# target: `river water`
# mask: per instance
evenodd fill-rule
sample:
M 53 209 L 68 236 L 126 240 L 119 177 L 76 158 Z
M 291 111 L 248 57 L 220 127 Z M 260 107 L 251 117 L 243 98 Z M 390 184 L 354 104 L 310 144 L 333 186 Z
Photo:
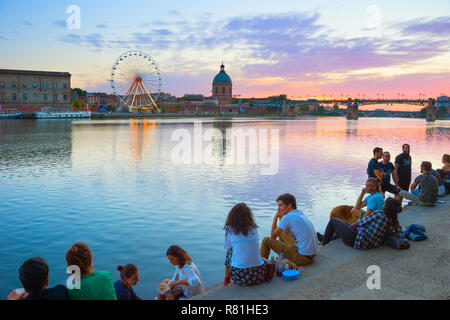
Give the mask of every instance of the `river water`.
M 206 286 L 222 281 L 225 252 L 223 248 L 223 226 L 230 207 L 239 202 L 246 202 L 253 210 L 259 229 L 260 240 L 269 234 L 273 216 L 277 208 L 275 198 L 288 191 L 296 196 L 298 205 L 312 221 L 317 231 L 323 232 L 333 207 L 342 204 L 353 205 L 367 177 L 366 168 L 374 147 L 379 146 L 391 152 L 391 161 L 401 152 L 402 143 L 410 143 L 413 162 L 413 177 L 418 174 L 421 160 L 432 161 L 434 169 L 440 167 L 442 154 L 449 153 L 450 121 L 439 121 L 429 125 L 422 119 L 363 118 L 349 122 L 343 118 L 312 118 L 299 120 L 266 120 L 242 119 L 231 121 L 207 121 L 202 124 L 203 129 L 216 128 L 226 137 L 227 129 L 260 130 L 278 133 L 278 139 L 268 139 L 268 148 L 275 153 L 274 143 L 279 143 L 277 174 L 263 175 L 261 169 L 268 166 L 261 163 L 227 163 L 226 156 L 231 152 L 225 140 L 215 140 L 206 152 L 212 161 L 205 163 L 175 164 L 172 152 L 179 144 L 171 139 L 175 131 L 192 134 L 192 150 L 196 148 L 193 120 L 44 120 L 0 121 L 0 298 L 4 299 L 11 289 L 22 287 L 18 278 L 18 269 L 23 261 L 29 257 L 40 256 L 48 260 L 50 267 L 50 286 L 67 283 L 65 252 L 76 241 L 86 242 L 94 253 L 94 267 L 98 270 L 110 270 L 114 279 L 120 278 L 115 266 L 132 262 L 140 268 L 140 281 L 135 290 L 143 299 L 154 299 L 158 281 L 172 276 L 173 270 L 164 253 L 171 244 L 178 244 L 187 250 L 199 268 Z

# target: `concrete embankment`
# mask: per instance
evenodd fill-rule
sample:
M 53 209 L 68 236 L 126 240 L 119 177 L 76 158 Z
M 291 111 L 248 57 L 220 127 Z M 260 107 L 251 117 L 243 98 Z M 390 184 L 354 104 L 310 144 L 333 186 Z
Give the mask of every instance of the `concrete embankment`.
M 321 249 L 313 264 L 304 267 L 305 271 L 301 275 L 299 279 L 294 281 L 286 281 L 281 278 L 275 277 L 271 282 L 251 287 L 241 287 L 232 283 L 226 287 L 221 284 L 217 284 L 208 288 L 203 296 L 195 298 L 201 300 L 229 300 L 240 299 L 259 300 L 274 299 L 283 300 L 360 299 L 449 299 L 450 261 L 449 238 L 448 233 L 450 225 L 448 217 L 450 213 L 450 194 L 440 199 L 448 202 L 442 204 L 438 204 L 434 207 L 411 206 L 399 215 L 399 222 L 404 230 L 411 224 L 421 224 L 426 227 L 427 240 L 418 242 L 410 241 L 410 248 L 406 250 L 395 250 L 389 247 L 385 246 L 369 250 L 357 250 L 344 245 L 340 240 L 334 241 Z M 377 265 L 380 269 L 381 289 L 368 290 L 367 283 L 368 279 L 373 273 L 367 274 L 367 267 Z

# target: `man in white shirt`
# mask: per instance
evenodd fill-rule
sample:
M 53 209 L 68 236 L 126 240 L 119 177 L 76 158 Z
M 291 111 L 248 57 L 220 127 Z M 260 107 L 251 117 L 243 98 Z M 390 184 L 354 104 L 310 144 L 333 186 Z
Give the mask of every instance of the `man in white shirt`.
M 279 196 L 277 200 L 278 210 L 274 218 L 271 230 L 271 236 L 263 239 L 260 249 L 261 257 L 268 259 L 271 249 L 279 254 L 282 253 L 285 258 L 299 265 L 307 265 L 313 262 L 315 256 L 318 251 L 318 246 L 314 227 L 308 217 L 305 216 L 302 211 L 297 209 L 295 196 L 288 194 L 284 194 Z M 279 225 L 277 220 L 280 220 Z

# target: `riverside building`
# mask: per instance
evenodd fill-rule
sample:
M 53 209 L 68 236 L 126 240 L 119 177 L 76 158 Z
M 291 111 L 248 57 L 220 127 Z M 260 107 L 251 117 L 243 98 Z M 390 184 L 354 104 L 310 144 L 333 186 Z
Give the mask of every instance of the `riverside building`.
M 61 112 L 72 111 L 71 92 L 71 74 L 67 72 L 56 72 L 38 71 L 20 70 L 0 69 L 0 102 L 3 110 L 15 110 L 23 112 L 38 112 L 44 110 L 49 110 Z

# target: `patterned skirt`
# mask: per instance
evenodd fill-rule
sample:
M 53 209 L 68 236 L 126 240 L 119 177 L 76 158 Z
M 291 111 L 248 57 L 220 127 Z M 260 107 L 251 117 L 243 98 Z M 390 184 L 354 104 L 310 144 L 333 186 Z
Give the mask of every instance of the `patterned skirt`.
M 230 273 L 230 277 L 233 282 L 239 285 L 244 286 L 250 286 L 259 284 L 265 281 L 267 272 L 267 265 L 269 262 L 264 258 L 264 265 L 247 268 L 237 268 L 231 265 L 231 259 L 233 251 L 231 247 L 227 252 L 225 263 L 225 266 L 229 269 Z

